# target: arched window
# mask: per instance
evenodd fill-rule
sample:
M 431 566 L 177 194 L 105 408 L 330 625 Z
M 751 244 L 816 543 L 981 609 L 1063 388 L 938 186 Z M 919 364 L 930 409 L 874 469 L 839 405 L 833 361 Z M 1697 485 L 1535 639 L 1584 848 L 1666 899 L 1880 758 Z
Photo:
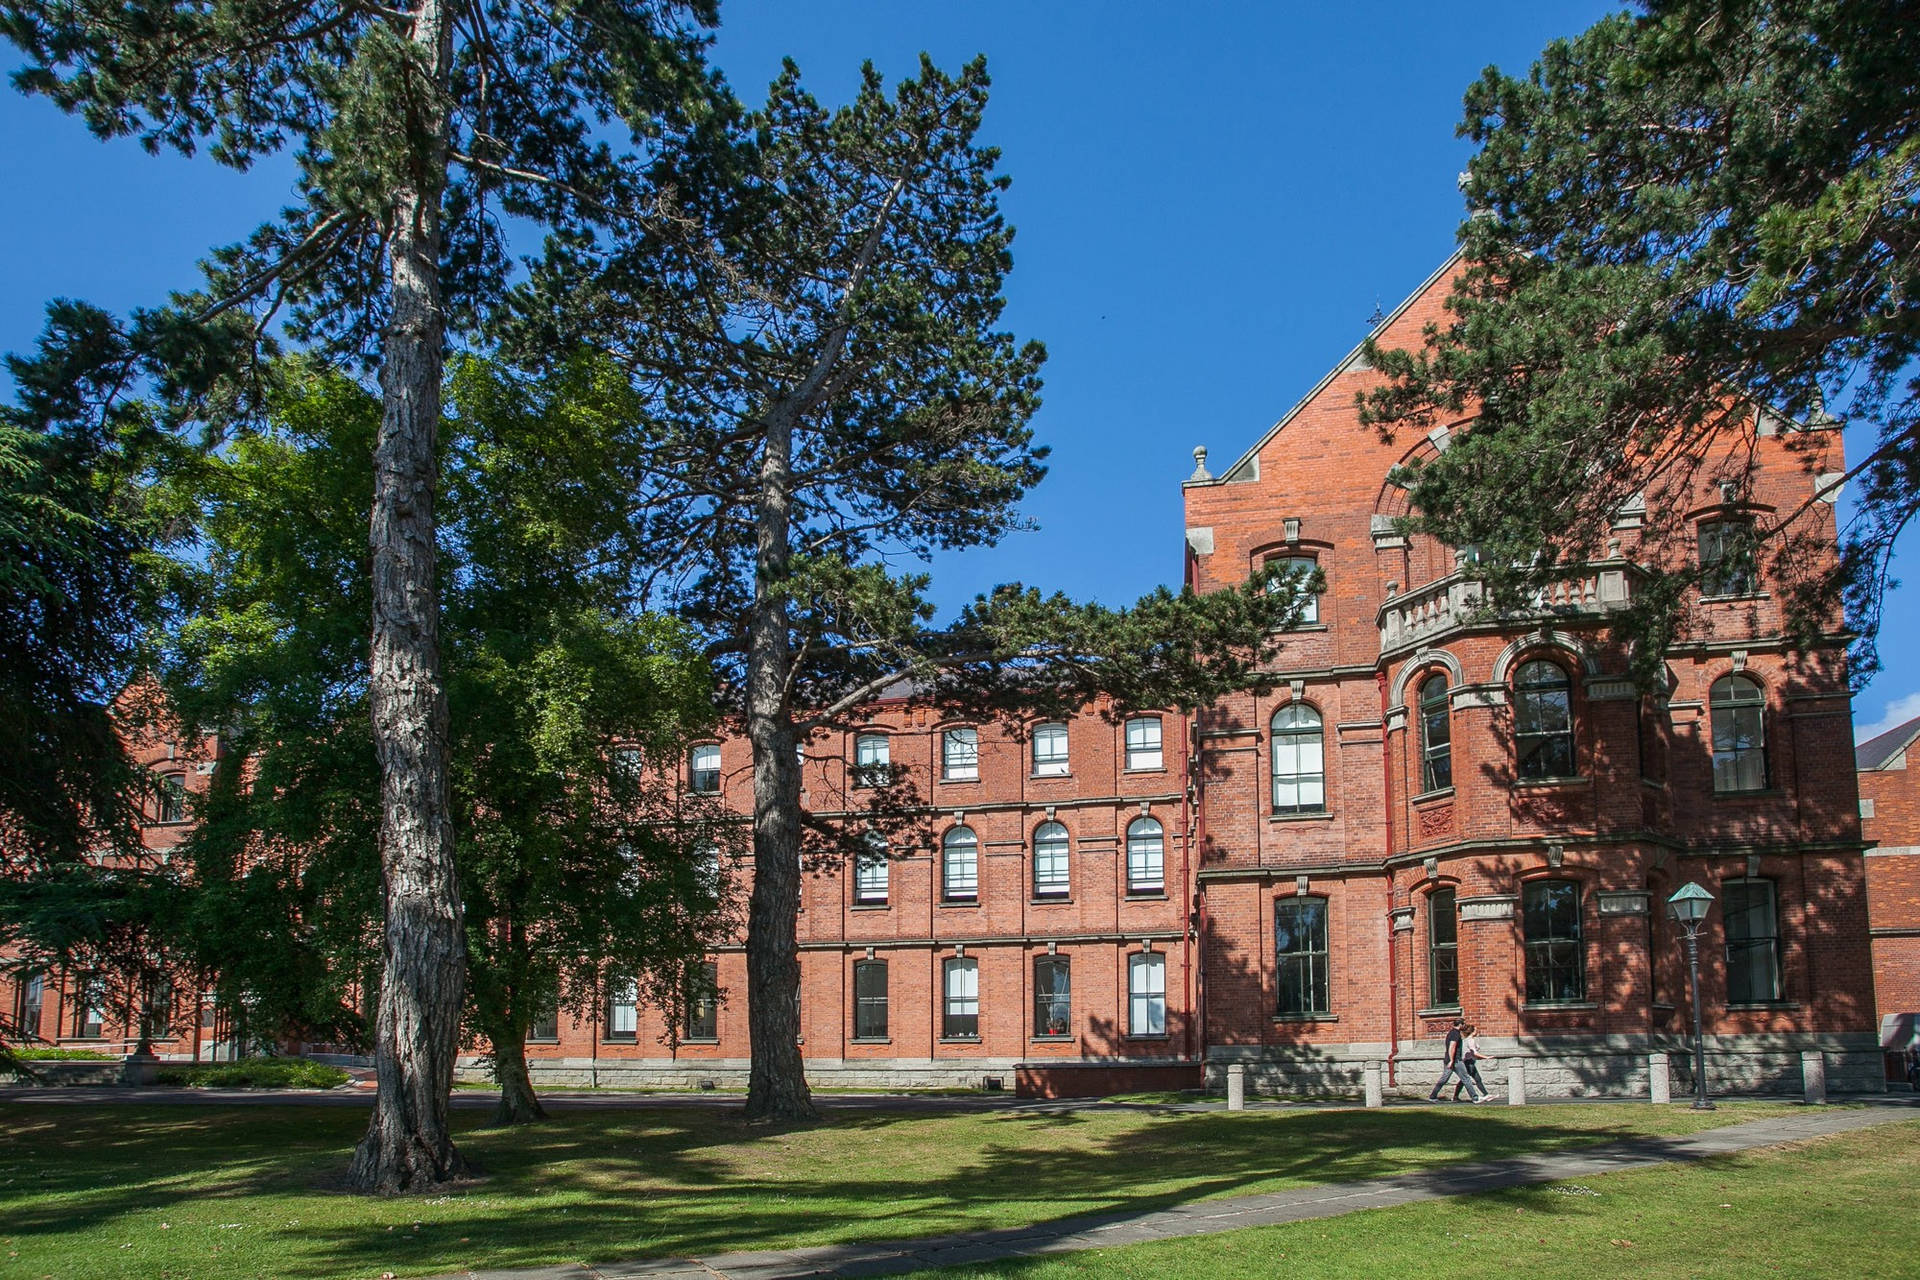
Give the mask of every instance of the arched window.
M 1765 695 L 1758 683 L 1742 675 L 1723 677 L 1712 685 L 1709 699 L 1713 754 L 1713 790 L 1721 793 L 1764 790 L 1769 783 L 1764 738 Z
M 1533 660 L 1521 666 L 1513 680 L 1517 775 L 1522 779 L 1547 779 L 1573 776 L 1575 772 L 1573 728 L 1571 714 L 1571 681 L 1562 667 L 1548 660 Z
M 1158 821 L 1149 817 L 1134 819 L 1127 829 L 1127 892 L 1132 895 L 1164 892 L 1164 852 L 1163 829 Z
M 158 775 L 155 809 L 155 822 L 162 824 L 176 824 L 184 822 L 186 817 L 186 789 L 184 773 L 173 772 Z
M 720 792 L 721 766 L 721 752 L 718 744 L 706 744 L 693 747 L 690 754 L 689 788 L 693 793 L 712 794 Z
M 943 855 L 942 896 L 945 901 L 974 902 L 978 897 L 978 843 L 976 835 L 968 826 L 957 826 L 947 832 L 943 841 Z
M 1581 891 L 1578 883 L 1570 880 L 1545 880 L 1526 883 L 1523 894 L 1523 927 L 1525 958 L 1526 1000 L 1530 1003 L 1578 1002 L 1585 998 L 1583 933 L 1581 915 Z
M 1065 897 L 1070 893 L 1069 834 L 1063 824 L 1048 821 L 1034 830 L 1033 891 L 1036 898 Z
M 1272 784 L 1274 813 L 1316 813 L 1325 811 L 1324 755 L 1322 721 L 1318 710 L 1296 701 L 1278 711 L 1272 719 Z
M 1066 775 L 1069 771 L 1067 728 L 1064 723 L 1048 723 L 1037 726 L 1031 735 L 1032 772 L 1035 777 Z
M 1448 683 L 1445 675 L 1437 674 L 1430 677 L 1420 686 L 1419 699 L 1423 777 L 1423 791 L 1436 791 L 1452 786 Z

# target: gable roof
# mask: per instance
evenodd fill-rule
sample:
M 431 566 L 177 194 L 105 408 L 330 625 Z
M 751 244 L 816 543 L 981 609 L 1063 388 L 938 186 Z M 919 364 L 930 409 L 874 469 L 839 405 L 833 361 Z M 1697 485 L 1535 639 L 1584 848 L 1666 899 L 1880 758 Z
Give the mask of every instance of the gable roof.
M 1426 279 L 1370 330 L 1366 337 L 1338 362 L 1246 451 L 1230 466 L 1214 477 L 1204 480 L 1192 480 L 1186 483 L 1195 486 L 1229 483 L 1234 476 L 1255 459 L 1262 449 L 1304 409 L 1318 398 L 1339 375 L 1355 365 L 1367 340 L 1377 338 L 1393 325 L 1413 304 L 1425 295 L 1456 266 L 1465 251 L 1456 248 Z
M 1891 761 L 1903 754 L 1920 735 L 1920 717 L 1915 717 L 1856 746 L 1856 771 L 1878 771 L 1887 767 Z

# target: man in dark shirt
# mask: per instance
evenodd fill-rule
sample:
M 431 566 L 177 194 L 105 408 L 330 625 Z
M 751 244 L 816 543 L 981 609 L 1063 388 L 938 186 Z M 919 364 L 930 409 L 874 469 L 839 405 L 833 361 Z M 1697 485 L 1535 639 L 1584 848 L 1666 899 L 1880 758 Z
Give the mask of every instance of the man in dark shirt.
M 1456 1017 L 1450 1027 L 1445 1040 L 1442 1075 L 1429 1096 L 1429 1101 L 1438 1101 L 1440 1092 L 1451 1078 L 1464 1084 L 1472 1101 L 1477 1104 L 1485 1100 L 1486 1094 L 1464 1069 L 1463 1054 L 1463 1035 L 1464 1017 Z

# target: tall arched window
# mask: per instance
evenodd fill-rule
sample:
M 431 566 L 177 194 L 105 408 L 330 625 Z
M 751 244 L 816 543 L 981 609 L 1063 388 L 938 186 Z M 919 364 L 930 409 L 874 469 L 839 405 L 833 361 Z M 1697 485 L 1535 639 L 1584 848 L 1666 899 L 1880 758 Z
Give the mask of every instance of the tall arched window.
M 1765 694 L 1757 682 L 1738 675 L 1721 678 L 1712 685 L 1709 698 L 1713 754 L 1713 789 L 1720 793 L 1764 790 L 1769 785 L 1764 738 Z
M 1164 850 L 1163 829 L 1158 821 L 1149 817 L 1134 819 L 1127 829 L 1127 892 L 1132 895 L 1164 892 Z
M 1419 698 L 1423 776 L 1423 790 L 1432 791 L 1452 787 L 1448 682 L 1443 674 L 1430 676 L 1420 687 Z
M 1526 999 L 1529 1003 L 1577 1002 L 1585 999 L 1584 949 L 1580 884 L 1569 880 L 1532 881 L 1524 886 L 1522 919 L 1525 957 Z
M 1304 703 L 1294 702 L 1278 711 L 1272 719 L 1272 767 L 1273 805 L 1275 813 L 1317 813 L 1325 810 L 1324 754 L 1322 720 L 1318 711 Z
M 1456 1007 L 1460 1004 L 1458 961 L 1458 923 L 1456 891 L 1450 887 L 1433 891 L 1428 900 L 1429 922 L 1428 937 L 1429 949 L 1430 1005 L 1437 1008 Z
M 1069 834 L 1065 826 L 1057 822 L 1047 822 L 1034 830 L 1033 891 L 1036 898 L 1065 897 L 1070 893 Z
M 974 902 L 978 897 L 978 843 L 976 835 L 968 826 L 957 826 L 948 831 L 943 840 L 943 861 L 942 896 L 945 901 Z
M 1514 678 L 1514 718 L 1517 774 L 1522 779 L 1568 778 L 1575 774 L 1574 739 L 1571 712 L 1571 681 L 1562 667 L 1548 660 L 1533 660 L 1521 666 Z

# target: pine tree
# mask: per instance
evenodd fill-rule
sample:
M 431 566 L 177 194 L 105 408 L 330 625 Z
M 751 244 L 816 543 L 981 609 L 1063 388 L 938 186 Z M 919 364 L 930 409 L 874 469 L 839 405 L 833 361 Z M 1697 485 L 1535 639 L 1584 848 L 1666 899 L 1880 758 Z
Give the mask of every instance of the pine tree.
M 557 242 L 515 300 L 509 340 L 525 359 L 597 345 L 611 351 L 647 398 L 656 438 L 638 475 L 647 514 L 644 588 L 702 628 L 753 752 L 753 874 L 747 937 L 751 1117 L 806 1117 L 815 1114 L 798 1050 L 796 915 L 803 858 L 847 858 L 865 847 L 865 829 L 899 824 L 914 802 L 906 784 L 873 793 L 863 821 L 830 826 L 812 821 L 801 802 L 799 754 L 811 736 L 848 722 L 883 688 L 904 681 L 930 700 L 986 709 L 1082 706 L 1105 693 L 1136 706 L 1206 700 L 1235 681 L 1253 680 L 1268 635 L 1292 613 L 1293 591 L 1249 589 L 1205 598 L 1160 593 L 1132 612 L 1109 611 L 1010 586 L 979 602 L 952 627 L 934 628 L 926 574 L 894 571 L 893 563 L 990 543 L 1023 526 L 1017 503 L 1045 471 L 1028 423 L 1038 404 L 1043 350 L 998 329 L 1012 236 L 999 211 L 997 153 L 977 140 L 990 82 L 979 60 L 951 77 L 923 58 L 918 75 L 889 90 L 870 65 L 849 105 L 830 111 L 809 95 L 789 62 L 760 110 L 715 119 L 702 144 L 677 153 L 652 185 L 679 199 L 670 212 L 600 255 Z
M 584 238 L 612 207 L 640 208 L 630 165 L 593 131 L 600 120 L 626 119 L 640 142 L 657 132 L 660 117 L 699 104 L 711 91 L 688 20 L 714 22 L 713 0 L 593 0 L 566 7 L 417 0 L 392 9 L 347 2 L 291 5 L 252 0 L 133 7 L 103 0 L 11 0 L 0 12 L 0 31 L 27 56 L 15 84 L 79 114 L 99 137 L 136 136 L 148 150 L 198 151 L 236 169 L 291 147 L 299 167 L 297 198 L 281 219 L 209 258 L 205 288 L 135 317 L 122 336 L 129 355 L 118 372 L 147 371 L 178 412 L 229 426 L 262 403 L 276 322 L 309 351 L 378 373 L 383 419 L 372 449 L 370 712 L 379 767 L 386 924 L 376 1035 L 378 1101 L 349 1178 L 359 1189 L 390 1192 L 434 1186 L 461 1169 L 445 1122 L 463 988 L 462 918 L 448 815 L 447 712 L 437 628 L 434 499 L 443 355 L 448 340 L 482 321 L 507 273 L 499 214 L 524 217 Z
M 1920 217 L 1913 198 L 1920 187 L 1920 23 L 1907 5 L 1852 0 L 1652 0 L 1549 47 L 1525 78 L 1489 70 L 1468 92 L 1462 133 L 1480 145 L 1463 181 L 1472 216 L 1460 228 L 1467 266 L 1449 300 L 1454 316 L 1419 352 L 1370 352 L 1393 384 L 1362 398 L 1363 415 L 1389 432 L 1445 414 L 1477 413 L 1473 428 L 1407 480 L 1420 525 L 1455 546 L 1475 545 L 1509 589 L 1523 592 L 1558 565 L 1594 554 L 1612 513 L 1636 492 L 1682 494 L 1697 478 L 1725 480 L 1744 498 L 1745 472 L 1706 477 L 1707 441 L 1751 439 L 1764 420 L 1825 418 L 1830 405 L 1878 432 L 1870 453 L 1851 466 L 1862 487 L 1837 567 L 1818 500 L 1758 522 L 1752 549 L 1790 589 L 1792 629 L 1803 647 L 1834 643 L 1842 600 L 1860 637 L 1856 679 L 1874 669 L 1873 638 L 1894 545 L 1920 506 L 1920 291 Z M 1701 567 L 1689 562 L 1650 582 L 1630 626 L 1657 656 Z

